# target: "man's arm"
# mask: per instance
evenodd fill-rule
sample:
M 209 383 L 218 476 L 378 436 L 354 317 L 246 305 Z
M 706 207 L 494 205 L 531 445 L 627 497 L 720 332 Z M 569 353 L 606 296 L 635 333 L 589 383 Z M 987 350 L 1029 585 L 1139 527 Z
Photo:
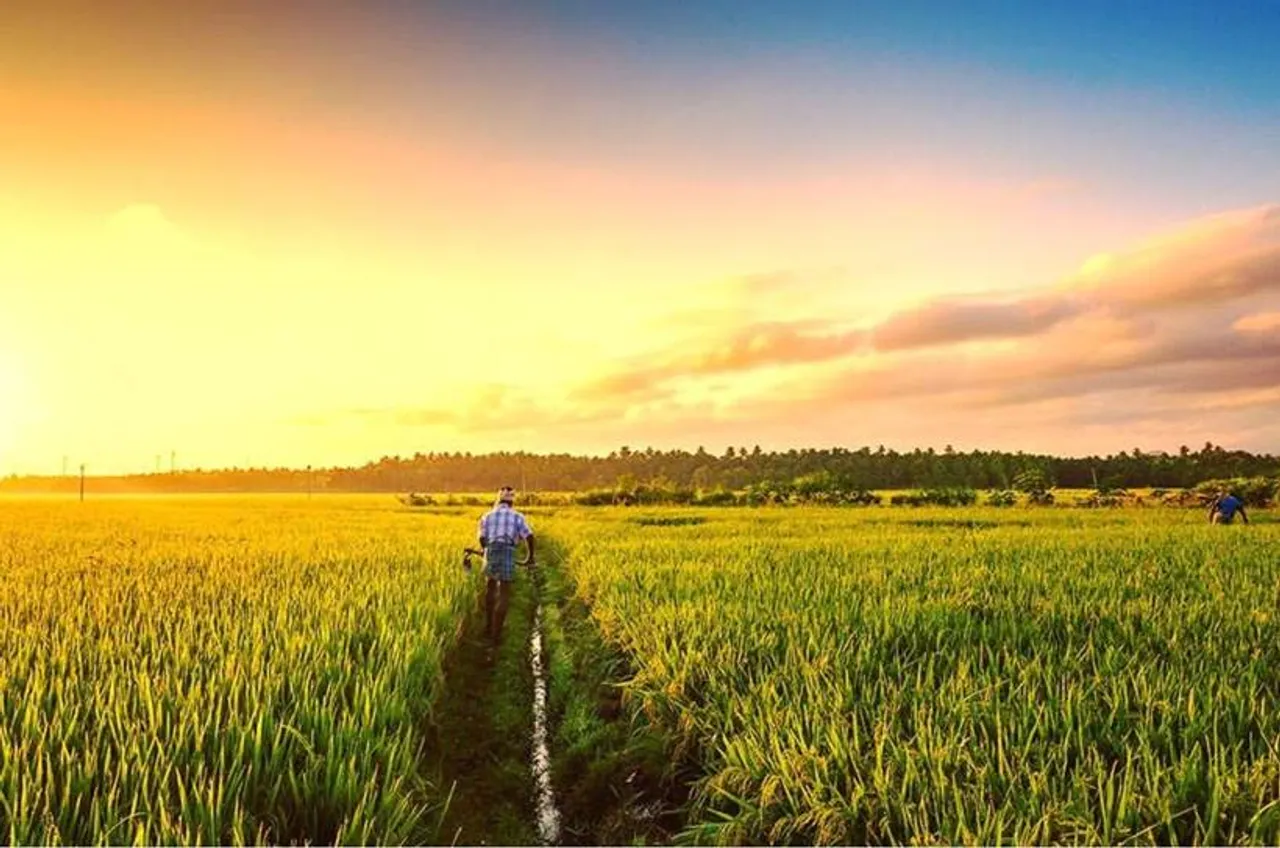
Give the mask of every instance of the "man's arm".
M 527 520 L 523 515 L 518 513 L 516 518 L 517 526 L 516 530 L 518 537 L 525 541 L 527 545 L 528 551 L 524 564 L 531 566 L 535 564 L 535 539 L 532 529 Z

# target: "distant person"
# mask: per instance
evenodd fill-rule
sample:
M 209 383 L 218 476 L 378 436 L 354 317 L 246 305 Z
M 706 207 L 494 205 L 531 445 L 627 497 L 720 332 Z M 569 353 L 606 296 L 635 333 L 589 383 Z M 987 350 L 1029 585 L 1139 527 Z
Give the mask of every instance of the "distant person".
M 1209 520 L 1211 524 L 1222 524 L 1227 525 L 1232 524 L 1237 512 L 1245 524 L 1249 523 L 1243 502 L 1234 495 L 1224 490 L 1219 490 L 1218 494 L 1209 509 Z
M 532 530 L 523 514 L 514 509 L 515 491 L 509 485 L 499 491 L 494 507 L 479 520 L 478 539 L 485 556 L 485 571 L 487 578 L 485 602 L 486 616 L 486 634 L 494 650 L 498 646 L 509 605 L 512 586 L 515 576 L 515 550 L 521 541 L 527 542 L 528 556 L 523 564 L 533 566 L 535 559 L 535 541 Z

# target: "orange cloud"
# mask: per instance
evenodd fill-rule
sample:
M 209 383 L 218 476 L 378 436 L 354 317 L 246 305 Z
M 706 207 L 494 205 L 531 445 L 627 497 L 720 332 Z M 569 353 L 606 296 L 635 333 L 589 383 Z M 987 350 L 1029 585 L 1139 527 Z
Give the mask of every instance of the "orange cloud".
M 1280 330 L 1280 312 L 1266 312 L 1241 317 L 1231 326 L 1236 331 L 1244 333 L 1262 333 Z
M 1195 409 L 1218 409 L 1241 433 L 1258 427 L 1259 416 L 1273 415 L 1276 402 L 1269 393 L 1280 369 L 1280 338 L 1275 333 L 1280 276 L 1269 272 L 1280 256 L 1280 216 L 1269 208 L 1219 216 L 1089 263 L 1086 270 L 1055 285 L 1012 294 L 977 294 L 933 300 L 860 327 L 856 316 L 835 312 L 788 320 L 768 320 L 759 313 L 784 298 L 787 285 L 811 286 L 813 277 L 803 272 L 774 272 L 736 280 L 747 305 L 703 313 L 687 338 L 580 384 L 559 399 L 540 397 L 510 386 L 489 386 L 452 408 L 385 409 L 368 413 L 401 425 L 522 438 L 537 431 L 627 439 L 628 427 L 642 427 L 648 438 L 702 438 L 703 433 L 784 434 L 799 421 L 846 427 L 888 427 L 917 439 L 953 428 L 987 433 L 989 416 L 1033 426 L 1039 416 L 1059 428 L 1078 419 L 1082 428 L 1101 428 L 1129 420 L 1163 434 L 1174 420 L 1197 426 Z
M 743 404 L 743 415 L 763 415 L 773 405 L 797 414 L 831 405 L 872 404 L 907 398 L 950 399 L 957 407 L 976 409 L 1120 392 L 1210 394 L 1271 386 L 1280 372 L 1280 339 L 1267 334 L 1280 325 L 1280 312 L 1252 312 L 1242 318 L 1232 314 L 1233 304 L 1275 304 L 1280 292 L 1280 206 L 1217 215 L 1086 265 L 1083 271 L 1054 286 L 1012 295 L 974 295 L 938 299 L 898 312 L 869 327 L 855 327 L 833 315 L 786 322 L 752 321 L 692 340 L 581 386 L 574 396 L 579 401 L 625 405 L 659 398 L 670 381 L 749 373 L 765 368 L 794 367 L 797 373 L 787 394 Z M 797 278 L 783 271 L 743 279 L 753 292 L 778 290 Z
M 1069 297 L 1034 296 L 1005 302 L 985 300 L 979 297 L 936 300 L 918 308 L 896 314 L 875 328 L 873 335 L 875 348 L 886 351 L 953 344 L 976 340 L 1014 338 L 1035 335 L 1080 312 L 1083 306 Z

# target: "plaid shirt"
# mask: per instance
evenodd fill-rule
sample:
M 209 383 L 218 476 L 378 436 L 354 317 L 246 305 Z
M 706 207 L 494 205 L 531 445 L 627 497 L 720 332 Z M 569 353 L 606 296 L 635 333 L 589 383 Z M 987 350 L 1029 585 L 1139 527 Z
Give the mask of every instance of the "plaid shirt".
M 514 545 L 532 535 L 532 531 L 525 517 L 508 504 L 501 503 L 481 518 L 478 527 L 478 537 L 484 539 L 489 543 L 506 543 Z

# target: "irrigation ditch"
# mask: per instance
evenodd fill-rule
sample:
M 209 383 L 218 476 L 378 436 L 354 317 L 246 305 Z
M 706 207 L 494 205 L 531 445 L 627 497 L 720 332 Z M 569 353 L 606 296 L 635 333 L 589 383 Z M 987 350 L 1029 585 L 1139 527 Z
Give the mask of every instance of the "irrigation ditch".
M 436 841 L 441 844 L 506 845 L 650 844 L 673 841 L 684 828 L 683 811 L 691 776 L 674 769 L 669 742 L 624 702 L 623 685 L 632 674 L 626 657 L 603 642 L 586 606 L 574 598 L 571 578 L 564 569 L 565 549 L 552 539 L 542 539 L 546 565 L 519 573 L 500 648 L 491 656 L 484 636 L 481 581 L 477 580 L 477 603 L 444 667 L 444 691 L 427 730 L 428 778 L 450 796 L 440 817 Z

